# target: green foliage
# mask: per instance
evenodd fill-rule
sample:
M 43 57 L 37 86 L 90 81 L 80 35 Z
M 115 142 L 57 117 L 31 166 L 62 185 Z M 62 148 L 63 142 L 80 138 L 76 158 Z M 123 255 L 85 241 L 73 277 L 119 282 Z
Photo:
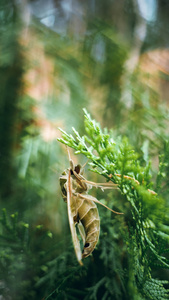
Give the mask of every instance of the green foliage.
M 18 213 L 12 214 L 9 219 L 5 209 L 3 209 L 0 219 L 0 240 L 1 244 L 0 251 L 0 275 L 1 281 L 0 294 L 6 299 L 12 295 L 12 299 L 37 299 L 37 297 L 42 298 L 47 291 L 50 292 L 45 284 L 46 278 L 51 281 L 51 285 L 57 275 L 56 267 L 59 261 L 63 267 L 65 260 L 63 256 L 58 256 L 58 258 L 54 260 L 58 247 L 62 247 L 62 245 L 52 245 L 55 239 L 50 231 L 44 230 L 42 225 L 38 225 L 31 228 L 29 224 L 19 220 Z M 62 266 L 61 269 L 63 271 Z
M 156 182 L 156 187 L 166 198 L 168 193 L 169 179 L 169 164 L 168 160 L 169 152 L 169 141 L 166 141 L 165 139 L 163 146 L 162 153 L 159 157 L 159 171 L 157 175 Z
M 15 148 L 18 141 L 16 128 L 20 126 L 17 123 L 15 128 L 13 125 L 15 122 L 16 117 L 19 113 L 18 107 L 17 107 L 19 95 L 22 89 L 22 77 L 23 73 L 22 62 L 23 58 L 21 53 L 21 49 L 19 45 L 18 38 L 18 34 L 20 31 L 19 21 L 16 24 L 17 12 L 15 5 L 11 5 L 13 1 L 8 1 L 8 4 L 2 1 L 0 8 L 0 51 L 1 55 L 0 60 L 0 125 L 0 134 L 1 156 L 4 158 L 0 160 L 0 193 L 3 199 L 10 194 L 12 187 L 12 177 L 15 176 L 15 172 L 13 162 L 13 149 Z
M 135 8 L 132 1 L 106 1 L 106 5 L 100 0 L 97 4 L 97 13 L 87 11 L 87 17 L 79 26 L 81 36 L 76 36 L 71 28 L 78 18 L 70 21 L 64 34 L 58 34 L 38 21 L 31 15 L 31 21 L 28 25 L 27 4 L 35 6 L 34 1 L 8 1 L 2 0 L 0 6 L 0 195 L 0 291 L 1 300 L 54 299 L 106 299 L 125 300 L 168 299 L 168 248 L 169 238 L 168 198 L 169 190 L 168 163 L 169 149 L 167 128 L 168 110 L 160 104 L 158 94 L 141 82 L 136 70 L 125 87 L 126 76 L 124 69 L 133 34 L 133 25 L 137 22 Z M 99 176 L 116 184 L 118 189 L 110 191 L 91 190 L 99 200 L 117 211 L 121 211 L 125 215 L 114 215 L 103 207 L 98 207 L 101 220 L 100 240 L 92 256 L 84 260 L 84 266 L 80 267 L 76 260 L 70 234 L 66 206 L 61 197 L 59 182 L 59 176 L 68 165 L 65 147 L 61 148 L 55 137 L 60 135 L 56 128 L 59 124 L 67 132 L 72 125 L 76 128 L 73 136 L 63 132 L 63 142 L 88 158 L 93 172 L 88 172 L 86 178 L 97 182 Z M 103 129 L 85 110 L 85 134 L 82 120 L 83 114 L 82 107 L 87 107 L 101 123 L 114 131 Z M 160 153 L 158 169 L 153 169 L 154 161 L 150 164 L 148 160 Z M 118 12 L 122 6 L 124 18 L 118 18 L 114 6 L 117 2 Z M 47 88 L 48 92 L 40 98 L 36 99 L 37 94 Z M 131 101 L 121 96 L 126 91 Z M 118 28 L 125 28 L 125 32 L 119 34 Z M 50 135 L 50 127 L 54 133 L 53 141 Z M 49 140 L 43 137 L 47 130 Z M 28 82 L 32 74 L 34 82 Z M 132 27 L 126 35 L 127 26 Z M 110 14 L 106 21 L 105 12 Z M 59 13 L 59 5 L 54 12 Z
M 163 284 L 169 283 L 166 281 L 162 281 L 152 278 L 152 271 L 154 267 L 169 268 L 169 261 L 165 255 L 168 246 L 169 238 L 166 233 L 169 229 L 167 222 L 168 209 L 164 200 L 151 189 L 152 185 L 150 171 L 150 164 L 144 167 L 141 164 L 138 156 L 133 149 L 126 138 L 121 138 L 113 137 L 113 133 L 108 133 L 107 129 L 102 130 L 100 126 L 96 121 L 92 119 L 85 109 L 85 130 L 87 134 L 81 137 L 77 131 L 73 128 L 74 136 L 61 130 L 63 134 L 63 138 L 57 140 L 74 149 L 76 154 L 82 153 L 91 160 L 90 164 L 93 171 L 103 176 L 117 185 L 122 195 L 120 200 L 114 204 L 124 212 L 123 235 L 126 245 L 126 253 L 127 257 L 128 273 L 121 280 L 132 300 L 133 290 L 136 298 L 136 293 L 140 293 L 148 299 L 167 299 L 168 293 Z M 100 256 L 106 265 L 107 259 L 110 272 L 116 272 L 110 261 L 115 257 L 114 253 L 110 255 L 103 252 Z M 110 278 L 113 280 L 109 273 L 109 279 L 104 277 L 96 284 L 95 288 L 92 292 L 92 299 L 96 299 L 95 295 L 100 285 L 108 284 Z M 160 168 L 159 175 L 164 166 L 164 161 Z M 161 230 L 165 224 L 165 232 Z M 106 243 L 103 238 L 100 243 Z M 128 281 L 128 286 L 126 286 L 126 278 Z M 117 238 L 122 238 L 119 233 Z M 111 247 L 113 252 L 115 247 Z M 119 274 L 123 274 L 122 269 Z M 118 300 L 118 292 L 116 296 Z

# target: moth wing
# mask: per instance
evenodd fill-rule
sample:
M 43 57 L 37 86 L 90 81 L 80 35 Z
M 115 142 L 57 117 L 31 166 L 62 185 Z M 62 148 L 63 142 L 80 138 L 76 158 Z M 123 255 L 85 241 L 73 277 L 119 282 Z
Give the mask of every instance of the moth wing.
M 83 265 L 82 260 L 81 262 L 82 256 L 82 251 L 81 253 L 80 243 L 78 238 L 74 221 L 73 209 L 74 207 L 74 200 L 72 195 L 71 184 L 71 174 L 69 169 L 68 178 L 67 196 L 67 202 L 68 216 L 70 228 L 73 243 L 76 256 L 78 261 L 80 265 Z
M 79 232 L 83 242 L 83 246 L 85 243 L 86 236 L 84 228 L 80 220 L 79 219 L 78 228 Z

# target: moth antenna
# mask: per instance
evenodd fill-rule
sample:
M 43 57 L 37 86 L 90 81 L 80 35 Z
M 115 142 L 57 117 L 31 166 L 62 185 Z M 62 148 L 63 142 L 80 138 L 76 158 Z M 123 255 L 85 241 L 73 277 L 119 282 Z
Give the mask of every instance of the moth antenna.
M 69 150 L 67 146 L 66 145 L 67 154 L 68 153 L 69 160 L 70 162 L 71 158 Z
M 81 168 L 82 171 L 80 172 L 83 173 L 83 171 L 89 160 L 87 160 Z
M 69 159 L 70 167 L 73 171 L 74 168 L 74 164 L 72 159 L 71 158 L 69 150 L 67 146 L 66 147 Z

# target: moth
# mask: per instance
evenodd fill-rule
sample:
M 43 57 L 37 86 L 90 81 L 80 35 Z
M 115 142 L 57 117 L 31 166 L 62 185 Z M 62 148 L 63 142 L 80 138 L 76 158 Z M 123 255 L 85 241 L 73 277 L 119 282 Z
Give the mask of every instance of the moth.
M 111 209 L 102 203 L 94 197 L 88 194 L 88 191 L 91 186 L 99 187 L 103 189 L 106 188 L 112 188 L 112 184 L 107 183 L 103 184 L 99 184 L 92 182 L 88 181 L 83 177 L 83 173 L 84 167 L 79 164 L 75 166 L 70 156 L 68 151 L 70 167 L 64 171 L 60 177 L 60 185 L 63 199 L 67 204 L 68 216 L 70 228 L 71 233 L 75 252 L 77 259 L 80 265 L 83 265 L 82 259 L 88 257 L 94 250 L 99 239 L 100 229 L 100 219 L 96 203 L 101 205 L 113 212 L 117 214 L 122 214 Z M 77 226 L 83 242 L 83 251 L 81 251 L 80 244 L 76 230 Z

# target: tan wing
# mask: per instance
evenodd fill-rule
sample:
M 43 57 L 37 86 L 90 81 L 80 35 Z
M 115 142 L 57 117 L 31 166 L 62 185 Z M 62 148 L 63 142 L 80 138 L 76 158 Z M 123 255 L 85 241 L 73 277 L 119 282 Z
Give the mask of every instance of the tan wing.
M 83 242 L 83 247 L 85 244 L 86 236 L 84 228 L 80 220 L 79 219 L 78 225 L 78 229 Z
M 82 251 L 81 253 L 80 243 L 78 238 L 74 221 L 74 217 L 73 213 L 74 203 L 72 195 L 71 186 L 71 176 L 70 171 L 69 169 L 68 179 L 67 196 L 67 201 L 68 215 L 70 228 L 73 242 L 75 253 L 78 261 L 80 265 L 83 265 L 82 260 L 81 262 L 82 256 Z

